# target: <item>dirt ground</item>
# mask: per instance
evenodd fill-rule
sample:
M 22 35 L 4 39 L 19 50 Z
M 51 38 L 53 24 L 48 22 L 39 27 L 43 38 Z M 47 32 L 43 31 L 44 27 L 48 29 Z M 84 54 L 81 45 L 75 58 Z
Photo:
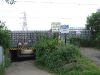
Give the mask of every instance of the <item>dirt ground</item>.
M 96 65 L 100 67 L 100 50 L 99 50 L 92 48 L 81 48 L 81 53 L 87 57 L 92 60 L 96 63 Z
M 20 62 L 13 62 L 11 65 L 6 71 L 5 75 L 54 75 L 52 74 L 51 74 L 46 71 L 40 69 L 36 67 L 35 68 L 34 61 L 22 61 Z

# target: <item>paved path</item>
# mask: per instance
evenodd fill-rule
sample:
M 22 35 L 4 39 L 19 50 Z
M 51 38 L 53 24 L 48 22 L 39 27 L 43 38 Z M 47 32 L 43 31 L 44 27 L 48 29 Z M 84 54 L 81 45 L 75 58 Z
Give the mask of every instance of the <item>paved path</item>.
M 81 50 L 82 54 L 86 56 L 92 60 L 98 65 L 96 66 L 100 66 L 100 50 L 99 50 L 92 48 L 81 48 Z
M 24 61 L 22 62 L 16 62 L 12 63 L 10 67 L 6 70 L 6 74 L 4 75 L 53 75 L 51 74 L 46 71 L 40 69 L 36 67 L 35 68 L 34 61 Z
M 6 70 L 6 74 L 4 75 L 54 75 L 52 74 L 51 74 L 46 71 L 40 69 L 36 67 L 35 68 L 34 61 L 23 61 L 21 62 L 16 62 L 12 63 L 10 67 Z M 81 50 L 82 54 L 88 57 L 94 61 L 95 61 L 98 66 L 100 66 L 100 51 L 92 48 L 81 48 Z

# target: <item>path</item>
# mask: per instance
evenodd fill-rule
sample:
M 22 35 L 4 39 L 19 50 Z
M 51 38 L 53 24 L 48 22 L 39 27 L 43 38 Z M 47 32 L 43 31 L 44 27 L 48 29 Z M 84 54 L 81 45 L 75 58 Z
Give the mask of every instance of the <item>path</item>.
M 6 70 L 6 74 L 4 75 L 54 75 L 52 74 L 51 74 L 44 70 L 38 69 L 40 68 L 35 67 L 34 62 L 35 61 L 24 61 L 20 62 L 16 62 L 12 63 L 10 67 Z M 86 56 L 95 61 L 98 66 L 100 66 L 100 51 L 92 48 L 81 48 L 81 50 L 82 54 Z
M 53 75 L 51 74 L 46 71 L 40 69 L 36 67 L 35 68 L 34 61 L 23 61 L 21 62 L 15 62 L 11 64 L 11 65 L 7 70 L 5 75 Z
M 81 50 L 82 54 L 86 56 L 92 60 L 98 65 L 96 66 L 100 66 L 100 50 L 98 50 L 91 48 L 81 48 Z

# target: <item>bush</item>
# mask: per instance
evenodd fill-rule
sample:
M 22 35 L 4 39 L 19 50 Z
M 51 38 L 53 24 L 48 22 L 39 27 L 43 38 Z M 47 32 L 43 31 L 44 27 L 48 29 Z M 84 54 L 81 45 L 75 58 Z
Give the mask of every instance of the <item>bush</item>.
M 4 73 L 5 69 L 4 64 L 0 64 L 0 75 L 4 75 Z
M 58 42 L 54 39 L 51 40 L 51 38 L 48 39 L 47 36 L 45 39 L 41 39 L 41 41 L 40 41 L 35 45 L 36 53 L 36 60 L 37 58 L 36 62 L 42 65 L 45 65 L 44 59 L 45 61 L 46 57 L 47 55 L 48 57 L 48 53 L 52 53 L 55 49 L 56 47 L 55 46 L 57 43 Z
M 11 60 L 10 62 L 10 58 L 9 55 L 8 50 L 5 50 L 5 53 L 4 60 L 0 65 L 0 75 L 4 75 L 5 71 L 5 67 L 6 69 L 10 64 Z
M 95 47 L 94 41 L 95 43 L 95 41 L 91 39 L 86 39 L 79 37 L 73 37 L 69 39 L 70 43 L 71 44 L 72 44 L 79 47 L 81 46 L 82 47 Z
M 73 45 L 68 44 L 66 45 L 58 45 L 56 40 L 51 38 L 48 39 L 47 37 L 45 40 L 45 38 L 41 40 L 40 40 L 35 47 L 36 49 L 36 62 L 35 60 L 36 64 L 37 64 L 55 73 L 59 75 L 94 75 L 98 74 L 99 75 L 100 73 L 100 69 L 96 67 L 93 63 L 81 55 L 79 48 Z
M 80 41 L 82 40 L 78 37 L 72 37 L 69 39 L 70 43 L 71 44 L 72 44 L 76 46 L 80 46 Z
M 96 46 L 98 48 L 100 48 L 100 35 L 98 35 L 95 40 Z
M 80 42 L 81 46 L 84 47 L 94 47 L 94 41 L 91 39 L 81 39 Z
M 2 45 L 4 49 L 11 47 L 10 46 L 10 36 L 9 35 L 10 31 L 6 29 L 5 30 L 5 26 L 0 25 L 0 45 Z

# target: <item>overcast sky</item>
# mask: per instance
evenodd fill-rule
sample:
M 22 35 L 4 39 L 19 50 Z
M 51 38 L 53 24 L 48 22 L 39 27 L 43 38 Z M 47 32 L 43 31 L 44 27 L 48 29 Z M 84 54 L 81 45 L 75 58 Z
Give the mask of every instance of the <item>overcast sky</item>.
M 71 27 L 85 27 L 86 21 L 87 16 L 91 15 L 91 13 L 96 12 L 98 8 L 99 10 L 100 4 L 99 0 L 16 0 L 16 3 L 14 5 L 10 5 L 5 2 L 4 2 L 1 0 L 0 1 L 0 20 L 5 21 L 6 23 L 6 27 L 7 25 L 8 29 L 13 30 L 22 30 L 23 20 L 23 12 L 26 12 L 27 20 L 28 31 L 29 30 L 47 30 L 51 28 L 51 22 L 61 22 L 63 24 L 69 25 Z

